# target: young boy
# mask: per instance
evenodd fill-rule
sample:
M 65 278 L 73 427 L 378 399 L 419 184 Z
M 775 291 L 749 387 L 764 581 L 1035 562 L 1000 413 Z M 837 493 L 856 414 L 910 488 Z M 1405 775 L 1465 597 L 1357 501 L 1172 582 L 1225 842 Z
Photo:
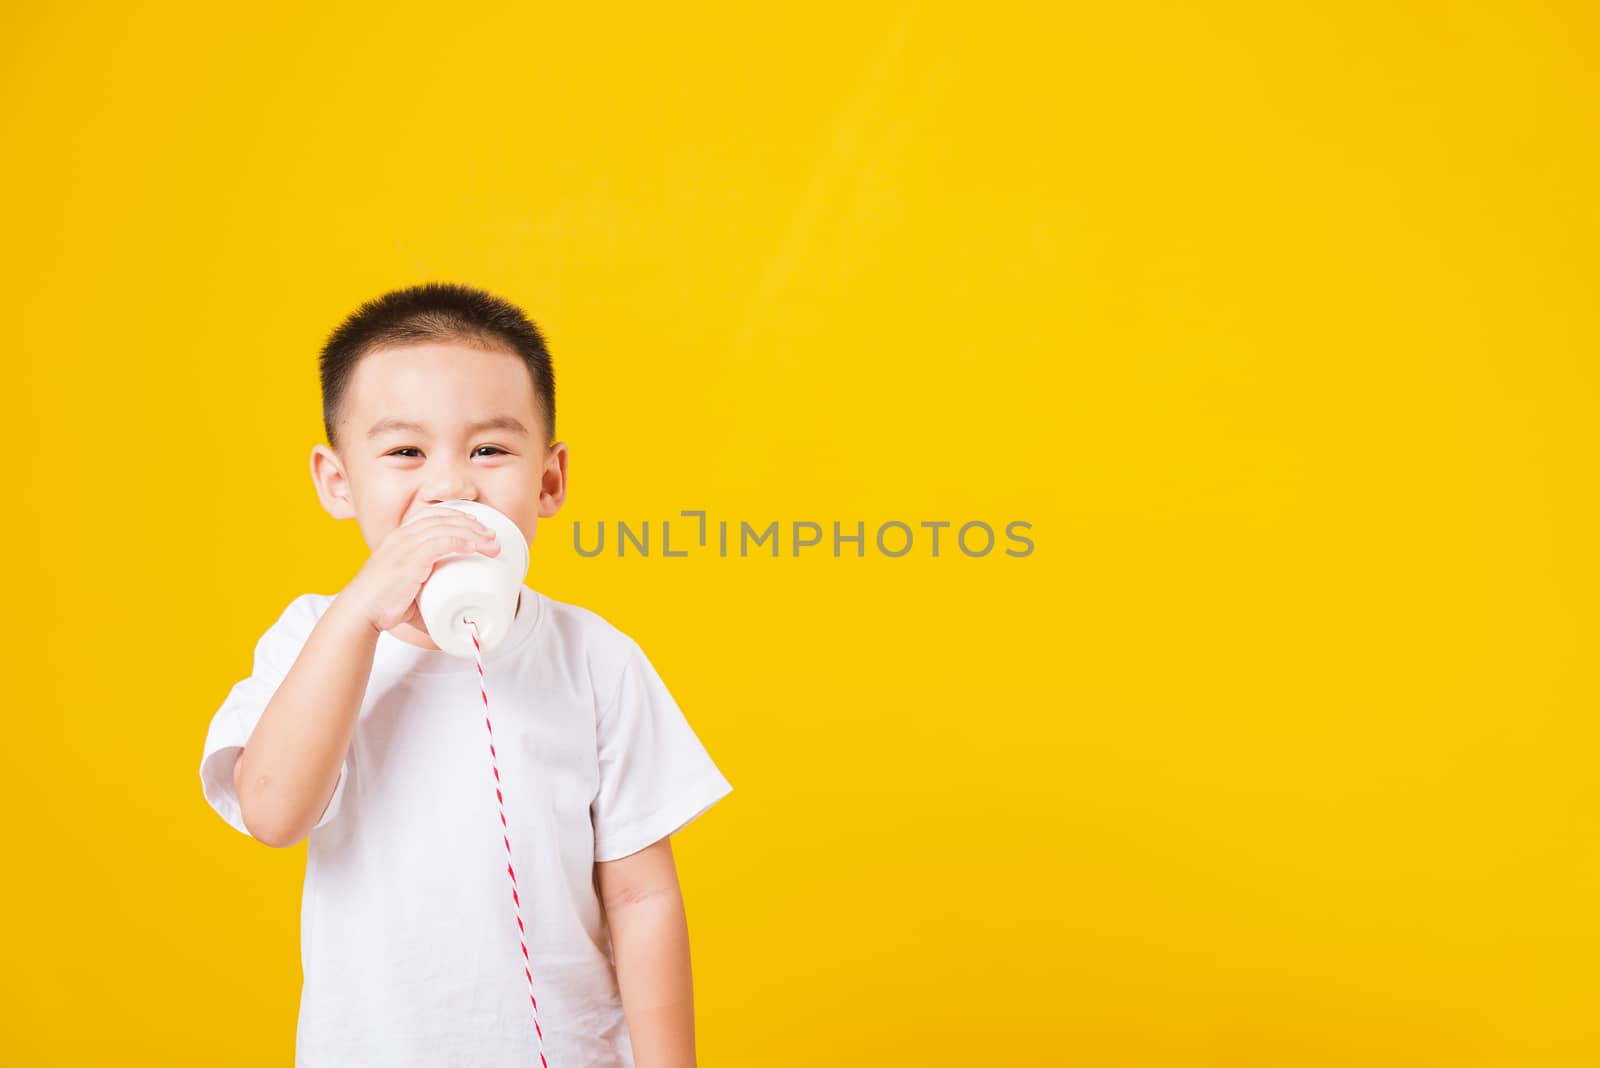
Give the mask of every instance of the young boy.
M 437 560 L 452 552 L 500 552 L 491 529 L 441 501 L 468 498 L 505 513 L 532 543 L 538 520 L 556 515 L 567 490 L 567 446 L 555 438 L 554 376 L 542 336 L 518 307 L 467 286 L 428 283 L 367 302 L 331 335 L 320 357 L 327 443 L 312 448 L 311 471 L 321 504 L 335 519 L 355 519 L 372 555 L 337 595 L 302 593 L 258 640 L 252 674 L 235 685 L 211 720 L 199 769 L 205 798 L 229 825 L 271 846 L 288 847 L 309 836 L 301 919 L 302 986 L 295 1063 L 302 1068 L 526 1068 L 687 1068 L 695 1059 L 688 931 L 669 838 L 731 790 L 638 644 L 591 610 L 553 600 L 523 584 L 509 634 L 482 659 L 486 708 L 475 661 L 445 653 L 430 639 L 414 601 Z

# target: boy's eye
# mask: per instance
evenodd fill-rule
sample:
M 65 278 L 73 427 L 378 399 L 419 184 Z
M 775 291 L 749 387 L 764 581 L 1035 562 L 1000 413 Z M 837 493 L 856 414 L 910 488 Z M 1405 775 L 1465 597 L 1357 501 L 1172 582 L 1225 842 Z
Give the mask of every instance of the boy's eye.
M 416 447 L 402 447 L 391 451 L 388 455 L 400 455 L 420 452 Z M 505 450 L 503 450 L 498 447 L 485 445 L 477 448 L 481 449 L 488 449 L 497 454 L 505 454 Z

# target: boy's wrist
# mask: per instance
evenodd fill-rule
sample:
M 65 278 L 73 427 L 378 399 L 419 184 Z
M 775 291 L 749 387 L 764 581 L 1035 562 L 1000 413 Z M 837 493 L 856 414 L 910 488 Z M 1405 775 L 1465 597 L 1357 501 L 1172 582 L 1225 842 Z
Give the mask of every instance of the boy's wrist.
M 323 619 L 330 621 L 334 627 L 355 637 L 368 638 L 375 644 L 381 632 L 361 608 L 341 591 L 328 606 L 323 615 Z

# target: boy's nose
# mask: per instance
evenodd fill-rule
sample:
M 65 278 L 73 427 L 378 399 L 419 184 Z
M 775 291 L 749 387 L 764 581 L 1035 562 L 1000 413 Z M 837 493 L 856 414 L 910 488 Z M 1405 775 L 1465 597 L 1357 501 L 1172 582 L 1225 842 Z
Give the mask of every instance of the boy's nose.
M 462 499 L 475 501 L 477 497 L 476 490 L 467 479 L 456 477 L 451 477 L 434 482 L 424 495 L 424 500 L 429 504 L 436 504 L 446 500 Z

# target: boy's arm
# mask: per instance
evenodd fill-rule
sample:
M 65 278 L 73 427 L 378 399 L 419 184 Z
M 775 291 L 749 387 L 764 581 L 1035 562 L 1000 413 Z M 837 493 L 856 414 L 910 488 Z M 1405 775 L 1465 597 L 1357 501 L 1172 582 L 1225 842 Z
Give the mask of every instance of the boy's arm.
M 637 1068 L 693 1068 L 696 1064 L 691 970 L 686 915 L 668 836 L 620 860 L 597 862 L 598 885 L 610 929 L 619 986 Z
M 244 749 L 236 757 L 233 774 L 242 819 L 254 838 L 273 847 L 288 847 L 301 841 L 322 815 L 337 785 L 339 771 L 353 736 L 371 670 L 379 633 L 355 608 L 335 597 L 316 623 L 293 664 L 267 704 Z

